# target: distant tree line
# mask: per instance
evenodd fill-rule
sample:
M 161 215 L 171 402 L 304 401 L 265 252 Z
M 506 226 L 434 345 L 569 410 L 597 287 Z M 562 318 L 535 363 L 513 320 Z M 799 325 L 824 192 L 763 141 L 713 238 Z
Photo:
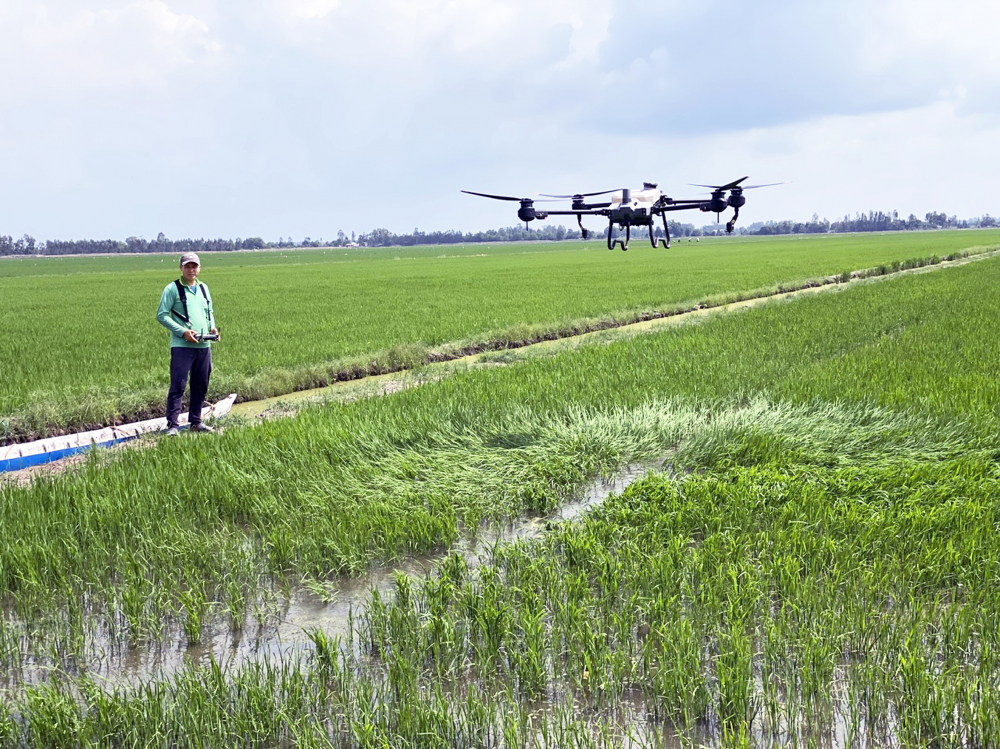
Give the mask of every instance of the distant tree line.
M 763 235 L 818 233 L 829 233 L 918 230 L 927 229 L 956 228 L 986 228 L 999 226 L 998 220 L 987 214 L 977 218 L 960 220 L 955 216 L 948 216 L 944 213 L 928 212 L 922 221 L 912 213 L 906 218 L 901 218 L 896 211 L 889 213 L 881 211 L 872 211 L 868 213 L 857 213 L 854 217 L 844 216 L 843 220 L 830 222 L 813 214 L 812 220 L 808 222 L 783 221 L 779 222 L 759 222 L 742 229 L 741 233 Z
M 528 225 L 519 224 L 511 227 L 466 233 L 455 230 L 423 232 L 416 228 L 411 234 L 396 234 L 382 227 L 350 238 L 341 230 L 337 232 L 337 239 L 330 241 L 306 237 L 300 241 L 282 237 L 276 242 L 267 242 L 259 237 L 228 239 L 192 239 L 170 240 L 161 232 L 154 241 L 132 236 L 124 240 L 53 240 L 39 242 L 28 234 L 17 240 L 0 234 L 0 255 L 46 255 L 136 253 L 163 253 L 178 254 L 186 252 L 252 250 L 281 248 L 321 247 L 442 245 L 451 244 L 526 241 L 557 241 L 580 239 L 580 230 L 558 224 Z M 1000 226 L 1000 222 L 987 214 L 977 218 L 960 220 L 944 213 L 928 212 L 922 220 L 911 213 L 907 218 L 900 218 L 897 212 L 871 211 L 832 222 L 815 214 L 809 222 L 778 221 L 758 222 L 738 229 L 739 234 L 770 235 L 888 231 L 952 228 L 986 228 Z M 723 234 L 722 224 L 707 225 L 701 228 L 671 220 L 667 223 L 672 238 Z M 591 237 L 606 237 L 608 228 L 590 229 Z M 634 227 L 633 238 L 642 238 L 649 232 L 645 227 Z M 662 226 L 656 226 L 653 236 L 664 237 Z
M 248 249 L 262 249 L 271 246 L 259 237 L 243 239 L 193 239 L 169 240 L 161 232 L 155 240 L 146 240 L 140 237 L 130 237 L 123 241 L 110 239 L 102 240 L 51 240 L 39 243 L 32 236 L 26 235 L 16 241 L 9 236 L 0 235 L 0 255 L 52 255 L 118 253 L 176 253 L 210 251 L 226 251 Z
M 10 236 L 0 235 L 0 255 L 29 255 L 37 253 L 36 240 L 32 237 L 28 235 L 24 235 L 21 239 L 15 240 Z
M 477 232 L 463 232 L 454 230 L 423 232 L 416 228 L 412 234 L 396 234 L 382 228 L 357 236 L 356 243 L 367 246 L 403 246 L 520 241 L 550 241 L 577 240 L 582 237 L 579 229 L 555 224 L 527 225 L 519 224 L 514 226 Z M 700 231 L 690 224 L 681 224 L 675 221 L 668 221 L 668 227 L 672 237 L 700 235 Z M 599 229 L 589 228 L 589 234 L 593 237 L 607 237 L 607 224 Z M 644 227 L 633 227 L 633 236 L 648 236 L 648 229 Z M 653 236 L 664 237 L 662 225 L 655 228 Z M 349 243 L 335 242 L 335 246 Z
M 464 233 L 456 230 L 451 230 L 424 232 L 418 229 L 409 234 L 395 234 L 384 228 L 378 228 L 368 233 L 363 233 L 357 237 L 357 243 L 367 246 L 401 246 L 497 242 L 544 240 L 560 241 L 566 239 L 580 236 L 578 231 L 569 229 L 561 225 L 544 225 L 534 228 L 519 224 L 511 227 Z

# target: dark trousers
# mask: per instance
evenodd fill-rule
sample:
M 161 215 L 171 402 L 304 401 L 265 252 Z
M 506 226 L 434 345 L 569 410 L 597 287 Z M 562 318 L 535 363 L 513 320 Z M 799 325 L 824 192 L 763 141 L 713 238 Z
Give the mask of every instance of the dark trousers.
M 182 398 L 189 374 L 191 379 L 189 411 L 189 424 L 194 425 L 201 423 L 201 414 L 208 388 L 212 368 L 210 348 L 171 347 L 170 386 L 167 398 L 167 427 L 177 427 L 182 405 Z

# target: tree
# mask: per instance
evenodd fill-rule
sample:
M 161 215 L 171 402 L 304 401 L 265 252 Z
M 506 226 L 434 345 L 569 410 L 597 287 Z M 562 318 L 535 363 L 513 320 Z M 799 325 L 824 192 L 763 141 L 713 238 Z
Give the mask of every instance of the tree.
M 126 247 L 128 252 L 138 253 L 145 252 L 147 248 L 147 242 L 142 238 L 133 236 L 127 238 L 125 241 Z

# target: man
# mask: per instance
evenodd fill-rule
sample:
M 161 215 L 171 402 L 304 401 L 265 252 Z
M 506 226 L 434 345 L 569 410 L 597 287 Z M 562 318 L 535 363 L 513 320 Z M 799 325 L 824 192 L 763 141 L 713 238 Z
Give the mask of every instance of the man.
M 206 285 L 197 281 L 200 270 L 200 259 L 196 253 L 184 253 L 179 261 L 183 277 L 166 285 L 161 297 L 156 317 L 159 322 L 171 332 L 170 386 L 167 398 L 167 435 L 177 435 L 182 399 L 189 374 L 191 379 L 189 413 L 190 430 L 197 432 L 213 432 L 213 428 L 201 423 L 201 415 L 212 369 L 210 341 L 201 339 L 206 333 L 218 339 L 218 332 L 212 308 L 211 296 Z

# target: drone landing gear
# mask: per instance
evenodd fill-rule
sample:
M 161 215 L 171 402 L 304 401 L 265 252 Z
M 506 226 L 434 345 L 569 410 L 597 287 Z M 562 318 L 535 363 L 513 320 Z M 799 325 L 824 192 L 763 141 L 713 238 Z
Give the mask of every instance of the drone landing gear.
M 614 223 L 612 220 L 609 224 L 607 242 L 608 250 L 613 250 L 616 246 L 621 245 L 622 251 L 627 251 L 630 238 L 630 224 L 624 224 L 625 234 L 625 240 L 613 239 Z
M 652 247 L 655 248 L 661 243 L 665 249 L 670 249 L 670 237 L 669 230 L 665 216 L 661 214 L 665 235 L 665 239 L 662 238 L 658 239 L 654 237 L 654 232 L 653 221 L 651 217 L 649 228 L 649 236 Z

